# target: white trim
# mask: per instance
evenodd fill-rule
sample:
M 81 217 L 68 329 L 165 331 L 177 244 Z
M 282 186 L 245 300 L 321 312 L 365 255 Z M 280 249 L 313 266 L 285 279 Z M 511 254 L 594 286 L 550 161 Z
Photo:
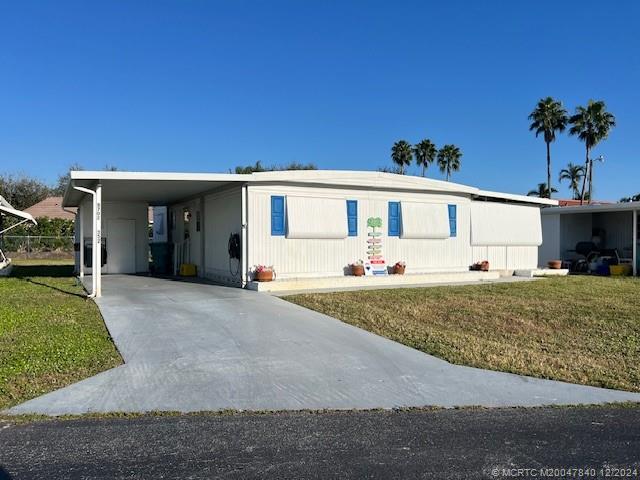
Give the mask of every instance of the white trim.
M 241 191 L 241 284 L 244 289 L 248 282 L 248 236 L 247 232 L 248 224 L 248 190 L 247 184 L 243 184 Z
M 99 298 L 101 297 L 102 253 L 101 249 L 102 243 L 102 230 L 101 226 L 102 210 L 102 185 L 98 184 L 96 188 L 96 193 L 95 198 L 96 204 L 96 208 L 94 212 L 94 223 L 96 230 L 96 234 L 94 247 L 96 262 L 93 266 L 92 271 L 92 275 L 96 280 L 96 285 L 95 296 Z
M 324 170 L 258 172 L 249 174 L 201 173 L 155 172 L 93 171 L 70 171 L 71 181 L 93 181 L 97 182 L 112 181 L 183 181 L 228 183 L 239 182 L 254 184 L 285 183 L 290 184 L 310 184 L 336 186 L 347 186 L 357 188 L 422 191 L 477 196 L 520 202 L 529 204 L 554 206 L 559 203 L 555 200 L 482 190 L 470 186 L 428 178 L 371 171 Z M 63 206 L 74 206 L 69 198 L 70 188 L 68 187 L 63 200 Z

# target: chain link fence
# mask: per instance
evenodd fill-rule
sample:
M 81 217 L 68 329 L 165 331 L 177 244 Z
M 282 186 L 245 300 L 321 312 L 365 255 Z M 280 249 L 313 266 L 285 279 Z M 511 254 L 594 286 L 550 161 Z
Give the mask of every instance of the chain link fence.
M 18 236 L 4 235 L 0 241 L 0 246 L 7 256 L 11 256 L 11 254 L 18 254 L 16 256 L 27 258 L 34 258 L 55 256 L 58 257 L 72 257 L 74 253 L 74 237 L 70 236 Z

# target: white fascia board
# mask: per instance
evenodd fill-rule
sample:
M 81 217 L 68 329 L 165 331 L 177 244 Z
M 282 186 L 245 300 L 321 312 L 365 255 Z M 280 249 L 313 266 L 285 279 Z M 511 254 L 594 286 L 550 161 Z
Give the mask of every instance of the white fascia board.
M 478 193 L 479 196 L 483 196 L 492 198 L 508 200 L 532 204 L 552 206 L 558 206 L 558 201 L 556 200 L 536 197 L 521 195 L 498 192 L 482 190 L 481 189 Z
M 70 180 L 151 180 L 160 181 L 164 180 L 183 181 L 223 181 L 227 182 L 238 181 L 240 182 L 249 180 L 252 175 L 242 174 L 212 173 L 195 173 L 173 172 L 136 172 L 114 171 L 70 171 Z
M 586 213 L 597 213 L 616 212 L 640 210 L 640 202 L 623 202 L 623 203 L 591 205 L 587 204 L 574 206 L 560 207 L 544 209 L 542 213 L 546 215 L 559 214 Z

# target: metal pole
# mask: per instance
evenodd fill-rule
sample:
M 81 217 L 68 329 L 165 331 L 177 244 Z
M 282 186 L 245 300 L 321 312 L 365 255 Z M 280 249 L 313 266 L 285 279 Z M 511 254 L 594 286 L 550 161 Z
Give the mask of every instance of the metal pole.
M 96 188 L 96 193 L 95 197 L 96 203 L 95 217 L 96 231 L 95 255 L 96 261 L 94 271 L 94 276 L 96 279 L 96 286 L 95 295 L 97 298 L 101 297 L 101 276 L 102 254 L 101 249 L 102 243 L 101 230 L 102 232 L 101 223 L 102 197 L 102 187 L 99 183 Z
M 95 248 L 96 244 L 97 232 L 96 213 L 97 207 L 96 196 L 96 192 L 87 188 L 74 186 L 73 188 L 84 193 L 92 195 L 92 204 L 93 208 L 92 213 L 93 220 L 92 225 L 92 292 L 88 297 L 96 297 L 96 273 L 95 275 L 96 267 L 97 253 Z
M 79 252 L 79 275 L 82 280 L 84 277 L 84 235 L 84 223 L 83 214 L 84 214 L 82 206 L 80 205 L 77 211 L 77 218 L 79 222 L 79 243 L 80 247 Z
M 247 225 L 248 209 L 247 205 L 248 195 L 248 188 L 246 184 L 242 186 L 241 195 L 241 283 L 243 288 L 247 286 L 248 254 L 248 242 Z
M 638 275 L 637 266 L 637 261 L 638 229 L 638 217 L 637 213 L 638 211 L 634 209 L 632 213 L 633 225 L 633 235 L 632 252 L 633 252 L 632 256 L 632 260 L 633 264 L 632 267 L 633 275 L 636 276 Z

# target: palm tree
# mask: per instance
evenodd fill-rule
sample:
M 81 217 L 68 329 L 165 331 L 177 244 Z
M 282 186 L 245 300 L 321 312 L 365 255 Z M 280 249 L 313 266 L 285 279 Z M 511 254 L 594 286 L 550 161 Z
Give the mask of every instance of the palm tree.
M 449 181 L 451 174 L 451 172 L 460 170 L 460 160 L 462 156 L 462 153 L 459 148 L 451 144 L 447 144 L 440 149 L 437 156 L 437 160 L 439 168 L 442 173 L 446 173 L 446 180 Z
M 560 132 L 564 131 L 567 125 L 568 119 L 567 113 L 561 102 L 555 100 L 551 97 L 547 97 L 540 100 L 528 118 L 532 121 L 529 130 L 535 132 L 536 137 L 543 133 L 546 145 L 547 157 L 547 185 L 551 185 L 551 164 L 550 145 L 556 138 L 556 132 Z M 549 198 L 552 190 L 549 193 Z
M 421 167 L 422 171 L 421 172 L 422 177 L 426 176 L 425 175 L 425 171 L 428 166 L 433 163 L 436 158 L 437 154 L 437 150 L 435 144 L 428 139 L 425 139 L 413 147 L 413 152 L 416 159 L 416 164 Z
M 585 171 L 583 166 L 573 164 L 572 162 L 569 162 L 566 168 L 561 170 L 559 176 L 559 182 L 562 182 L 564 180 L 568 180 L 570 184 L 569 187 L 573 192 L 573 199 L 580 199 L 580 194 L 579 185 L 584 175 Z
M 528 192 L 527 195 L 530 196 L 536 196 L 542 198 L 550 198 L 550 193 L 554 193 L 558 191 L 552 187 L 550 192 L 548 188 L 546 183 L 539 183 L 537 187 L 537 189 L 533 189 Z
M 410 165 L 413 157 L 412 149 L 410 144 L 404 140 L 400 140 L 395 142 L 391 150 L 391 157 L 393 162 L 398 165 L 400 174 L 404 174 L 404 167 Z
M 582 204 L 585 198 L 585 189 L 587 181 L 589 185 L 588 194 L 590 204 L 592 193 L 592 163 L 590 157 L 591 149 L 596 146 L 599 142 L 607 138 L 610 131 L 616 124 L 614 115 L 608 112 L 604 101 L 597 101 L 589 100 L 587 107 L 577 106 L 575 114 L 568 120 L 572 126 L 569 132 L 572 135 L 577 135 L 579 139 L 585 143 L 586 152 L 585 169 L 580 198 Z

